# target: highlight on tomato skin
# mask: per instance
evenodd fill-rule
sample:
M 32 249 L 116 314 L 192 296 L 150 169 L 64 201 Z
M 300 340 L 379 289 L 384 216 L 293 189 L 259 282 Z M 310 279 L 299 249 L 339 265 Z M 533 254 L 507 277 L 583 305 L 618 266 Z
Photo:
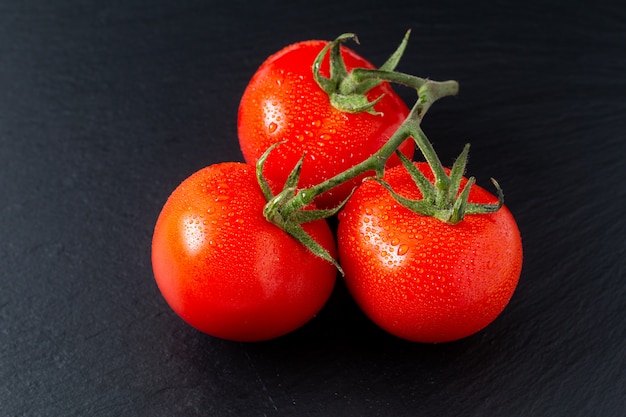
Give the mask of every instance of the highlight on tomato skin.
M 493 214 L 467 215 L 459 224 L 451 225 L 431 217 L 417 214 L 398 204 L 382 186 L 374 181 L 368 181 L 358 188 L 340 214 L 337 237 L 341 264 L 345 272 L 346 285 L 359 306 L 370 319 L 387 332 L 404 339 L 417 342 L 436 343 L 458 340 L 480 331 L 492 322 L 504 309 L 515 291 L 522 269 L 522 246 L 520 233 L 514 218 L 505 206 Z M 399 167 L 387 171 L 384 178 L 401 195 L 412 198 L 420 198 L 421 194 L 405 170 Z M 475 184 L 470 191 L 470 203 L 494 203 L 498 198 Z M 432 173 L 426 163 L 415 164 L 432 182 Z
M 232 162 L 213 165 L 200 170 L 181 183 L 167 200 L 156 222 L 152 246 L 152 261 L 155 280 L 165 300 L 180 317 L 196 329 L 216 337 L 237 341 L 260 341 L 279 337 L 301 327 L 319 312 L 332 292 L 337 272 L 332 264 L 317 257 L 279 228 L 267 222 L 262 213 L 265 199 L 258 186 L 253 167 L 245 164 Z M 335 258 L 336 250 L 333 234 L 325 220 L 304 224 L 304 229 Z
M 395 132 L 409 114 L 409 109 L 388 83 L 384 82 L 368 91 L 366 95 L 370 101 L 382 96 L 375 109 L 379 114 L 343 112 L 332 107 L 328 94 L 322 90 L 315 80 L 312 71 L 312 63 L 328 41 L 311 40 L 290 45 L 271 56 L 261 65 L 251 79 L 241 99 L 238 112 L 238 136 L 242 153 L 247 163 L 254 164 L 271 145 L 282 142 L 267 159 L 264 169 L 265 176 L 279 185 L 283 185 L 300 158 L 305 155 L 299 183 L 302 188 L 316 185 L 358 164 L 377 151 Z M 366 175 L 364 174 L 318 197 L 315 202 L 319 208 L 332 208 L 342 202 Z M 341 46 L 341 50 L 347 69 L 362 68 L 375 69 L 374 65 L 349 48 Z M 413 157 L 415 147 L 412 140 L 408 139 L 398 148 L 409 158 Z M 322 62 L 321 72 L 327 77 L 329 70 L 328 58 Z M 399 158 L 393 154 L 386 165 L 393 166 L 400 164 Z

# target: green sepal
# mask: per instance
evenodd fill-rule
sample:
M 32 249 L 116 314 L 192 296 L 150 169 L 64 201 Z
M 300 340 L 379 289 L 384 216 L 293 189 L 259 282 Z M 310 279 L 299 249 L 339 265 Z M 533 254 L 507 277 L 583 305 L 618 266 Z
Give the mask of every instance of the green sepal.
M 394 191 L 390 184 L 389 184 L 381 178 L 371 177 L 367 180 L 372 180 L 378 182 L 382 186 L 388 190 L 392 196 L 399 204 L 416 213 L 421 214 L 427 216 L 435 216 L 434 206 L 428 202 L 422 199 L 418 200 L 413 200 L 405 197 L 401 195 Z
M 436 191 L 433 185 L 424 175 L 403 153 L 398 150 L 396 153 L 400 159 L 403 165 L 411 177 L 418 187 L 425 201 L 431 204 L 433 204 L 435 200 Z
M 287 223 L 283 229 L 287 233 L 301 243 L 315 255 L 333 264 L 343 276 L 344 272 L 338 262 L 330 255 L 328 251 L 324 248 L 304 230 L 300 224 L 294 223 Z
M 497 194 L 498 202 L 494 204 L 478 204 L 468 203 L 466 210 L 466 214 L 488 214 L 496 212 L 504 205 L 504 194 L 502 189 L 497 181 L 493 178 L 490 178 L 496 189 Z
M 359 94 L 350 94 L 346 95 L 335 93 L 330 95 L 331 105 L 336 108 L 349 113 L 356 113 L 367 112 L 373 115 L 382 115 L 382 113 L 374 110 L 374 106 L 385 96 L 382 95 L 370 102 L 365 95 Z
M 303 155 L 296 164 L 288 177 L 284 186 L 284 188 L 297 188 L 303 163 L 305 158 L 305 155 Z
M 335 207 L 330 209 L 322 209 L 300 210 L 293 213 L 294 218 L 296 222 L 300 224 L 328 218 L 333 216 L 337 214 L 345 205 L 349 200 L 354 192 L 356 188 L 354 188 L 346 198 L 339 204 Z M 301 198 L 305 198 L 305 197 L 301 195 Z
M 329 96 L 338 90 L 339 81 L 338 77 L 340 72 L 344 77 L 348 74 L 344 62 L 340 54 L 340 45 L 342 41 L 349 39 L 355 39 L 358 44 L 358 39 L 354 33 L 345 33 L 340 35 L 333 41 L 328 43 L 320 52 L 314 61 L 312 69 L 314 78 L 317 83 Z M 320 72 L 322 62 L 329 50 L 331 50 L 330 54 L 331 58 L 330 65 L 330 78 L 322 76 Z M 337 62 L 333 62 L 332 56 L 334 56 Z
M 451 224 L 456 224 L 461 221 L 466 213 L 468 203 L 469 195 L 471 188 L 475 183 L 475 177 L 470 177 L 467 182 L 463 190 L 456 199 L 449 215 L 441 219 Z
M 348 72 L 341 54 L 341 43 L 346 40 L 350 39 L 354 41 L 358 44 L 359 42 L 355 33 L 347 33 L 342 35 L 333 41 L 330 48 L 330 77 L 336 84 L 338 86 L 342 80 L 348 77 Z
M 454 163 L 451 169 L 449 177 L 450 179 L 447 197 L 449 201 L 453 201 L 456 197 L 460 188 L 461 181 L 465 172 L 467 164 L 468 156 L 470 145 L 466 144 L 462 152 L 457 158 Z
M 278 146 L 287 142 L 282 141 L 272 144 L 261 156 L 257 161 L 255 165 L 255 170 L 257 181 L 260 187 L 265 198 L 268 202 L 274 198 L 274 195 L 270 188 L 268 183 L 263 174 L 263 168 L 269 154 Z
M 388 60 L 379 67 L 378 71 L 385 72 L 393 72 L 399 63 L 408 44 L 408 42 L 411 32 L 410 28 L 405 34 L 402 41 L 398 47 L 388 59 Z M 358 83 L 355 92 L 360 94 L 364 94 L 371 89 L 383 82 L 383 79 L 376 79 L 372 78 Z M 363 69 L 365 71 L 369 70 Z

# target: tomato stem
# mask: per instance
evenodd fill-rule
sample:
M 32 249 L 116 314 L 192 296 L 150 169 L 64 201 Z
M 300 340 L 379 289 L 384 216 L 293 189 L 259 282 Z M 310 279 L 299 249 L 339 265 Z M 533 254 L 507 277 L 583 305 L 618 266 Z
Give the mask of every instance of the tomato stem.
M 439 183 L 437 187 L 441 189 L 446 189 L 449 182 L 438 156 L 420 126 L 422 120 L 427 111 L 434 102 L 445 96 L 455 94 L 458 90 L 458 85 L 456 81 L 437 82 L 428 80 L 421 84 L 419 99 L 405 120 L 391 137 L 380 149 L 365 160 L 343 172 L 317 185 L 298 191 L 295 197 L 303 207 L 312 203 L 317 196 L 366 172 L 373 171 L 377 177 L 382 177 L 384 170 L 387 161 L 407 138 L 413 137 L 419 148 L 432 168 Z
M 468 144 L 464 149 L 448 174 L 421 126 L 422 119 L 433 104 L 441 98 L 456 95 L 459 89 L 458 83 L 453 80 L 439 82 L 393 71 L 403 53 L 410 32 L 407 32 L 400 46 L 380 69 L 354 69 L 348 73 L 340 53 L 340 42 L 349 39 L 358 40 L 354 34 L 344 34 L 328 44 L 319 54 L 312 67 L 315 80 L 329 96 L 332 104 L 347 112 L 365 111 L 376 114 L 374 107 L 381 96 L 371 102 L 364 95 L 369 89 L 382 82 L 392 82 L 416 89 L 417 99 L 408 116 L 384 145 L 368 158 L 339 174 L 316 185 L 303 189 L 298 189 L 298 182 L 304 156 L 298 162 L 289 176 L 281 192 L 274 196 L 263 174 L 263 166 L 269 154 L 282 143 L 277 143 L 268 148 L 258 161 L 256 168 L 257 178 L 267 202 L 264 211 L 265 217 L 291 235 L 317 255 L 331 262 L 341 271 L 339 264 L 301 228 L 301 224 L 329 217 L 337 213 L 347 200 L 331 210 L 307 210 L 318 196 L 362 174 L 373 172 L 373 179 L 387 189 L 398 203 L 418 213 L 435 217 L 445 222 L 453 224 L 462 220 L 465 214 L 483 214 L 495 212 L 503 205 L 503 193 L 497 182 L 492 180 L 498 192 L 498 204 L 474 204 L 468 202 L 469 190 L 475 181 L 473 177 L 469 179 L 464 189 L 460 191 L 460 186 L 467 162 Z M 413 179 L 424 197 L 420 200 L 410 200 L 397 194 L 383 179 L 386 163 L 394 153 L 398 155 L 403 165 Z M 412 138 L 432 170 L 435 179 L 433 185 L 398 149 L 407 138 Z M 321 63 L 326 53 L 330 54 L 330 79 L 319 75 Z

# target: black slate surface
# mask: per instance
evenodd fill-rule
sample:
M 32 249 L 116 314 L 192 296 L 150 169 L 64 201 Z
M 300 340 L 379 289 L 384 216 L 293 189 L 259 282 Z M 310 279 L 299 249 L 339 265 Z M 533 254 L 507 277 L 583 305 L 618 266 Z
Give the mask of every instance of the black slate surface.
M 621 2 L 388 2 L 376 8 L 370 3 L 277 1 L 259 2 L 31 0 L 2 2 L 0 10 L 0 416 L 626 416 L 626 239 L 624 169 L 626 130 L 626 6 Z M 390 337 L 366 321 L 340 283 L 326 308 L 310 323 L 293 334 L 270 342 L 251 344 L 227 342 L 198 333 L 173 314 L 160 295 L 152 277 L 150 251 L 152 228 L 165 199 L 181 180 L 203 166 L 226 160 L 242 161 L 236 138 L 236 106 L 249 78 L 266 57 L 289 43 L 312 38 L 330 39 L 345 31 L 357 32 L 362 44 L 353 48 L 376 64 L 382 63 L 409 27 L 414 33 L 399 70 L 437 79 L 459 79 L 461 95 L 435 104 L 423 125 L 444 161 L 450 163 L 467 141 L 473 144 L 469 169 L 485 185 L 491 175 L 505 188 L 507 204 L 517 219 L 524 239 L 525 261 L 519 287 L 506 311 L 487 329 L 462 341 L 440 345 L 413 344 Z M 410 91 L 398 90 L 412 104 Z

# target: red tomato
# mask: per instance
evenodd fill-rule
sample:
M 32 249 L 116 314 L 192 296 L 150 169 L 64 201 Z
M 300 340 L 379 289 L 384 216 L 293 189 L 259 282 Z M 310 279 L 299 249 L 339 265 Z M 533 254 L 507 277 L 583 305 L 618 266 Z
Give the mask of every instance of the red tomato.
M 240 102 L 238 118 L 238 132 L 241 149 L 246 162 L 253 165 L 273 143 L 286 142 L 273 150 L 264 167 L 265 176 L 280 185 L 284 184 L 289 174 L 301 157 L 306 154 L 299 183 L 302 188 L 315 185 L 361 162 L 379 149 L 397 129 L 409 113 L 409 109 L 386 82 L 368 91 L 367 96 L 370 101 L 384 94 L 384 98 L 374 108 L 383 115 L 373 115 L 366 112 L 348 113 L 337 110 L 330 103 L 329 97 L 318 85 L 313 77 L 312 66 L 315 59 L 327 42 L 323 41 L 306 41 L 289 46 L 268 58 L 255 73 L 246 89 Z M 336 207 L 362 179 L 364 175 L 319 196 L 315 201 L 318 208 Z M 373 69 L 373 65 L 348 48 L 341 47 L 347 70 L 357 67 Z M 414 152 L 413 140 L 408 139 L 399 149 L 411 159 Z M 322 65 L 321 75 L 328 76 L 329 61 L 327 56 Z M 388 162 L 388 166 L 399 164 L 399 158 L 394 154 Z
M 522 268 L 522 247 L 520 234 L 515 221 L 509 210 L 505 207 L 492 214 L 468 215 L 456 225 L 451 225 L 431 217 L 417 214 L 398 204 L 381 185 L 373 181 L 368 181 L 358 188 L 339 216 L 338 235 L 339 252 L 347 286 L 361 308 L 372 321 L 393 335 L 416 342 L 446 342 L 466 337 L 484 328 L 500 314 L 509 301 L 516 287 Z M 386 171 L 385 179 L 398 194 L 413 199 L 420 199 L 422 195 L 403 166 Z M 479 186 L 472 186 L 469 201 L 475 203 L 495 203 L 498 199 Z M 426 163 L 416 163 L 417 167 L 432 181 L 432 173 Z
M 267 222 L 262 213 L 266 201 L 256 181 L 254 167 L 241 163 L 222 163 L 204 168 L 185 180 L 169 197 L 157 221 L 153 237 L 152 252 L 153 270 L 159 289 L 173 310 L 192 326 L 213 336 L 236 341 L 256 341 L 274 338 L 296 329 L 308 321 L 322 308 L 332 291 L 337 271 L 332 264 L 319 258 L 279 228 Z M 336 253 L 333 235 L 327 223 L 322 220 L 303 225 L 304 229 L 334 257 Z

